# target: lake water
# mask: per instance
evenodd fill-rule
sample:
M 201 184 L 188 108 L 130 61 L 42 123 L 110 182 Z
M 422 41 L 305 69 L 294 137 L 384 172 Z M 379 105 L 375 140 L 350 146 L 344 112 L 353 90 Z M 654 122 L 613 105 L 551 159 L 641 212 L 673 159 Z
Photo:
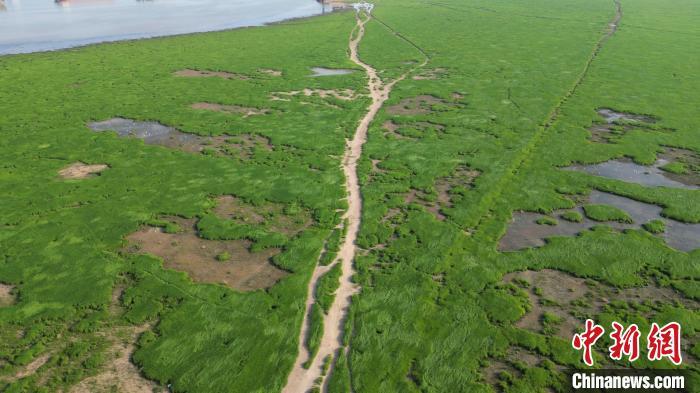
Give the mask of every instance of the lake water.
M 0 0 L 0 55 L 60 49 L 100 42 L 219 30 L 245 26 L 255 26 L 286 19 L 316 15 L 324 12 L 324 6 L 314 0 L 62 0 Z

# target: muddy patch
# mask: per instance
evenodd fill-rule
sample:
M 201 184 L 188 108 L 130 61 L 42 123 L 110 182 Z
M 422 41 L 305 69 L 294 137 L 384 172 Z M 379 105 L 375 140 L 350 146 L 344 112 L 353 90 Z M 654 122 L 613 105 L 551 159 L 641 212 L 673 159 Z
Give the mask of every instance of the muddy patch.
M 257 70 L 258 72 L 259 73 L 275 77 L 279 77 L 282 76 L 282 71 L 273 69 L 263 68 L 261 68 Z
M 445 177 L 438 178 L 435 182 L 433 193 L 427 193 L 421 190 L 411 189 L 404 197 L 405 204 L 418 203 L 435 216 L 437 220 L 444 221 L 447 217 L 441 212 L 445 209 L 453 207 L 456 200 L 462 196 L 472 188 L 475 180 L 480 174 L 480 172 L 463 165 L 456 167 L 453 173 Z
M 59 176 L 65 179 L 82 179 L 99 175 L 103 171 L 109 167 L 105 164 L 95 164 L 91 165 L 80 162 L 76 162 L 62 169 L 58 172 Z
M 584 172 L 589 174 L 627 182 L 639 184 L 644 186 L 677 188 L 690 189 L 700 189 L 700 186 L 685 184 L 669 177 L 669 172 L 660 168 L 670 164 L 666 159 L 660 158 L 651 166 L 645 166 L 637 164 L 628 159 L 614 160 L 592 165 L 576 165 L 564 168 L 566 170 Z
M 328 98 L 333 98 L 346 101 L 353 100 L 358 97 L 354 90 L 350 89 L 331 89 L 327 90 L 321 89 L 311 89 L 307 88 L 299 91 L 279 92 L 272 92 L 270 95 L 270 99 L 274 101 L 290 101 L 292 97 L 299 96 L 310 97 L 315 96 L 323 99 Z
M 659 168 L 664 171 L 664 175 L 670 179 L 684 184 L 689 186 L 700 187 L 700 154 L 690 150 L 675 148 L 666 148 L 658 157 Z
M 84 379 L 69 391 L 73 393 L 112 392 L 110 391 L 137 393 L 165 392 L 166 390 L 158 387 L 158 385 L 142 376 L 140 371 L 131 361 L 131 357 L 135 349 L 135 343 L 140 335 L 151 327 L 147 324 L 142 326 L 118 328 L 108 336 L 112 343 L 106 354 L 107 364 L 99 374 Z
M 176 233 L 166 233 L 162 228 L 146 226 L 127 237 L 130 252 L 151 254 L 163 258 L 165 268 L 186 272 L 196 282 L 222 284 L 241 291 L 248 291 L 270 287 L 288 274 L 271 263 L 271 258 L 281 251 L 277 248 L 269 248 L 256 252 L 249 251 L 252 244 L 249 240 L 220 241 L 203 239 L 197 236 L 194 219 L 186 219 L 171 217 L 167 220 L 178 225 L 181 230 Z
M 252 158 L 257 148 L 268 151 L 274 150 L 269 138 L 254 134 L 243 134 L 232 136 L 227 135 L 211 137 L 185 133 L 175 129 L 156 122 L 144 122 L 121 118 L 116 118 L 104 121 L 89 123 L 88 127 L 97 132 L 114 131 L 121 137 L 142 139 L 145 144 L 161 146 L 191 153 L 206 153 L 221 156 L 226 155 L 244 159 Z
M 4 307 L 9 306 L 15 303 L 16 299 L 14 292 L 15 288 L 14 286 L 0 283 L 0 307 Z
M 346 75 L 351 73 L 355 70 L 347 69 L 338 69 L 319 67 L 312 67 L 311 70 L 312 72 L 311 77 L 322 77 L 329 76 Z
M 608 108 L 602 108 L 597 111 L 598 115 L 602 118 L 602 122 L 595 122 L 589 129 L 591 135 L 590 140 L 599 143 L 610 143 L 621 136 L 634 129 L 651 129 L 661 131 L 670 131 L 670 130 L 653 126 L 657 119 L 651 116 L 615 111 Z
M 445 109 L 444 107 L 455 105 L 432 95 L 419 95 L 419 96 L 403 99 L 397 104 L 390 106 L 386 109 L 387 113 L 394 115 L 417 115 L 426 114 L 437 111 L 441 111 Z
M 251 107 L 247 107 L 236 105 L 228 105 L 212 103 L 202 102 L 191 104 L 192 109 L 218 112 L 230 114 L 241 114 L 243 118 L 247 118 L 252 116 L 265 115 L 272 112 L 268 109 L 262 109 Z
M 186 69 L 175 72 L 174 75 L 180 77 L 184 77 L 205 78 L 216 77 L 224 79 L 230 79 L 247 80 L 252 79 L 248 76 L 243 74 L 227 72 L 219 71 L 212 71 L 189 69 Z
M 549 335 L 555 335 L 569 342 L 575 332 L 580 329 L 586 318 L 594 318 L 613 301 L 637 304 L 652 304 L 659 305 L 679 303 L 690 309 L 698 309 L 698 302 L 686 298 L 680 293 L 670 288 L 648 285 L 641 287 L 620 289 L 574 276 L 557 270 L 546 269 L 537 271 L 530 270 L 506 274 L 503 279 L 504 282 L 517 285 L 527 293 L 531 308 L 515 325 L 520 328 Z
M 592 190 L 585 203 L 613 206 L 626 212 L 633 222 L 625 223 L 613 221 L 602 224 L 586 217 L 581 205 L 573 209 L 564 209 L 555 211 L 550 215 L 528 212 L 517 212 L 513 214 L 513 219 L 506 232 L 499 242 L 499 251 L 515 251 L 533 247 L 539 247 L 545 245 L 547 238 L 558 236 L 572 237 L 597 225 L 607 225 L 617 230 L 636 229 L 653 220 L 662 220 L 665 225 L 665 232 L 660 235 L 670 247 L 683 251 L 689 251 L 700 248 L 700 224 L 688 224 L 665 218 L 661 216 L 661 207 L 608 193 Z M 568 220 L 563 218 L 572 213 L 577 213 L 578 222 Z M 544 224 L 542 220 L 554 220 L 554 225 Z
M 415 80 L 436 80 L 441 78 L 447 74 L 447 69 L 443 68 L 436 68 L 432 69 L 427 69 L 416 75 L 411 79 Z
M 215 207 L 213 211 L 218 217 L 232 220 L 239 224 L 248 224 L 257 225 L 275 232 L 282 233 L 289 236 L 293 236 L 299 233 L 313 224 L 313 220 L 309 211 L 303 208 L 286 206 L 282 204 L 268 202 L 258 205 L 253 205 L 231 195 L 225 195 L 217 198 Z

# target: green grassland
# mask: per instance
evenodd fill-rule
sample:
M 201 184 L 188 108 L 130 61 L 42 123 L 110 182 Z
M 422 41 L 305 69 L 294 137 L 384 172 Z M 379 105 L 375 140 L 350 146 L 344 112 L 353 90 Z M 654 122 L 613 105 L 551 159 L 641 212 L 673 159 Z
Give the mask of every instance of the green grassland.
M 347 39 L 355 23 L 352 13 L 345 12 L 258 28 L 92 46 L 73 50 L 0 58 L 0 282 L 16 287 L 17 302 L 0 309 L 0 391 L 56 391 L 99 372 L 108 345 L 103 333 L 115 328 L 150 324 L 154 327 L 141 336 L 133 359 L 147 377 L 178 392 L 280 392 L 294 361 L 309 277 L 315 262 L 331 263 L 340 243 L 344 180 L 340 168 L 344 145 L 370 101 L 364 96 L 352 101 L 295 97 L 290 101 L 270 101 L 270 93 L 311 88 L 367 90 L 364 73 L 310 79 L 309 67 L 354 68 L 347 56 Z M 497 246 L 516 210 L 548 213 L 573 206 L 594 188 L 663 207 L 664 216 L 688 223 L 700 223 L 700 190 L 653 188 L 560 169 L 573 163 L 589 164 L 625 157 L 650 165 L 666 145 L 700 152 L 696 104 L 700 99 L 700 80 L 695 77 L 700 50 L 699 5 L 694 1 L 621 0 L 622 18 L 614 35 L 605 40 L 617 10 L 613 0 L 468 0 L 379 0 L 359 50 L 361 58 L 386 78 L 396 77 L 428 57 L 427 66 L 398 83 L 370 128 L 360 163 L 363 213 L 355 265 L 361 292 L 353 297 L 343 340 L 346 346 L 333 363 L 327 387 L 329 392 L 534 392 L 563 389 L 561 367 L 581 367 L 580 355 L 556 331 L 563 322 L 556 314 L 543 313 L 541 332 L 517 325 L 534 306 L 527 290 L 539 296 L 540 290 L 503 281 L 505 273 L 552 268 L 586 280 L 591 292 L 657 286 L 681 293 L 684 302 L 619 300 L 590 313 L 591 298 L 574 301 L 579 322 L 589 316 L 608 327 L 610 321 L 637 322 L 644 333 L 652 322 L 681 321 L 687 346 L 684 367 L 698 375 L 700 251 L 685 253 L 670 248 L 656 235 L 660 225 L 620 232 L 601 224 L 577 236 L 550 238 L 543 247 L 500 253 Z M 281 247 L 273 263 L 290 274 L 270 288 L 243 293 L 221 285 L 195 283 L 184 273 L 164 268 L 160 258 L 126 252 L 125 237 L 145 224 L 167 226 L 161 216 L 199 217 L 201 236 L 219 239 L 250 239 L 258 248 Z M 203 136 L 256 134 L 268 137 L 274 149 L 256 151 L 249 160 L 183 152 L 89 131 L 85 124 L 115 117 L 150 120 Z M 263 226 L 230 224 L 211 214 L 217 196 L 234 195 L 256 206 L 274 203 L 311 212 L 313 224 L 292 237 Z M 591 143 L 587 128 L 599 120 L 599 107 L 650 115 L 658 120 L 652 129 L 635 128 L 609 143 Z M 252 117 L 190 109 L 195 101 L 270 109 L 270 114 Z M 110 165 L 99 176 L 78 180 L 61 180 L 56 172 L 75 161 Z M 316 290 L 322 299 L 312 319 L 320 322 L 337 286 L 337 271 L 332 270 Z M 453 184 L 437 215 L 426 206 L 444 199 L 440 186 L 464 167 L 479 174 L 468 184 Z M 183 68 L 248 74 L 251 79 L 183 78 L 172 75 Z M 432 96 L 436 101 L 417 113 L 398 113 L 390 108 L 416 96 Z M 8 378 L 47 353 L 51 360 L 34 374 L 19 380 Z M 626 219 L 608 206 L 592 205 L 601 221 Z M 537 363 L 514 362 L 508 355 L 514 348 L 537 357 Z M 490 380 L 488 368 L 499 361 L 509 363 L 510 370 Z M 543 225 L 583 220 L 581 215 L 555 215 Z M 601 339 L 596 352 L 597 365 L 604 366 L 607 341 Z M 318 345 L 320 324 L 315 322 L 307 344 Z M 671 367 L 671 363 L 639 361 L 634 367 Z M 400 137 L 385 132 L 384 123 L 398 124 Z M 114 313 L 113 289 L 125 288 Z M 262 73 L 258 69 L 282 70 L 280 78 Z M 409 203 L 406 196 L 413 192 L 421 198 Z M 551 308 L 555 299 L 539 299 Z

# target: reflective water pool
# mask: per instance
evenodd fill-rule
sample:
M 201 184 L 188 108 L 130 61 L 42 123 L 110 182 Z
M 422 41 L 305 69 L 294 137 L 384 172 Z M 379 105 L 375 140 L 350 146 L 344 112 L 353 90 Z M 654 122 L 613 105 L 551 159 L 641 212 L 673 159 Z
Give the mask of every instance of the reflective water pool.
M 219 30 L 244 26 L 253 26 L 291 18 L 310 16 L 324 12 L 324 6 L 313 0 L 104 0 L 0 0 L 0 55 L 60 49 L 100 42 Z

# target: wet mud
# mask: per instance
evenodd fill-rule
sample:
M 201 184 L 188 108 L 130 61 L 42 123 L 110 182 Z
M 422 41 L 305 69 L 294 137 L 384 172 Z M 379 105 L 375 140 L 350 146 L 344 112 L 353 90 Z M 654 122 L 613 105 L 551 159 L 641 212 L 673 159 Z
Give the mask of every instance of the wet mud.
M 580 205 L 573 209 L 566 209 L 554 211 L 549 217 L 557 218 L 557 225 L 546 225 L 538 224 L 537 221 L 548 216 L 543 214 L 528 212 L 517 212 L 513 214 L 513 219 L 508 228 L 505 235 L 500 240 L 498 250 L 503 251 L 515 251 L 528 248 L 545 246 L 547 238 L 558 236 L 572 237 L 597 225 L 607 225 L 617 230 L 634 229 L 641 229 L 643 224 L 653 220 L 662 220 L 666 225 L 665 233 L 658 235 L 663 238 L 670 247 L 683 251 L 689 251 L 700 248 L 700 224 L 688 224 L 665 218 L 661 216 L 662 208 L 656 205 L 646 203 L 604 192 L 592 190 L 585 203 L 609 205 L 625 211 L 632 219 L 634 223 L 608 222 L 602 223 L 594 221 L 586 217 Z M 572 222 L 561 218 L 562 214 L 576 210 L 582 217 L 582 222 Z

